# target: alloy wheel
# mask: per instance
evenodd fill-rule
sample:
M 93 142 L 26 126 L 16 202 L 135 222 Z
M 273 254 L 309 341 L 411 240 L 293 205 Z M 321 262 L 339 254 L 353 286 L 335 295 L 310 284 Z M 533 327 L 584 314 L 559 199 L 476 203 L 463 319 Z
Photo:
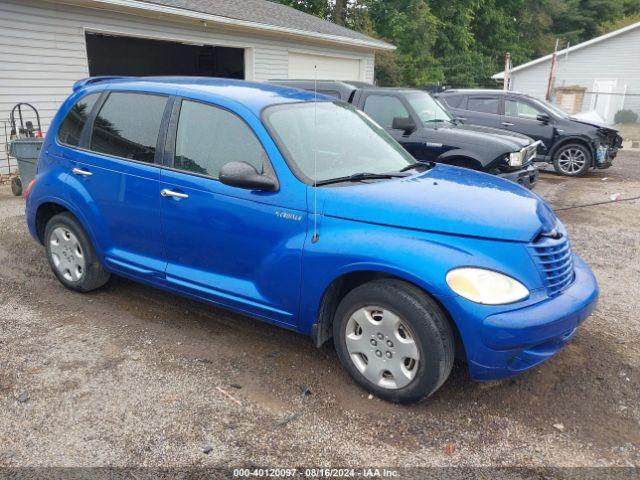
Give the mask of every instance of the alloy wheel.
M 570 175 L 574 175 L 583 169 L 587 161 L 585 153 L 581 150 L 577 148 L 567 148 L 561 152 L 558 158 L 558 166 L 563 173 Z

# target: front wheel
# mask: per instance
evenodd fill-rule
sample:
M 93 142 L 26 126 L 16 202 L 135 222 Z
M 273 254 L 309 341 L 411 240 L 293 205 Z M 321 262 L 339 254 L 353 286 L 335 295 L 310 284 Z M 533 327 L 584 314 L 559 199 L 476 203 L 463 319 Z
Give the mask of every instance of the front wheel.
M 343 365 L 357 383 L 381 398 L 400 403 L 410 403 L 432 394 L 445 382 L 451 371 L 454 358 L 454 337 L 449 323 L 444 313 L 431 297 L 415 286 L 399 280 L 382 279 L 370 282 L 356 288 L 347 294 L 339 305 L 334 318 L 334 341 L 338 355 Z
M 586 147 L 578 143 L 573 143 L 562 146 L 554 155 L 553 160 L 554 169 L 561 175 L 574 177 L 586 174 L 592 163 L 592 154 Z

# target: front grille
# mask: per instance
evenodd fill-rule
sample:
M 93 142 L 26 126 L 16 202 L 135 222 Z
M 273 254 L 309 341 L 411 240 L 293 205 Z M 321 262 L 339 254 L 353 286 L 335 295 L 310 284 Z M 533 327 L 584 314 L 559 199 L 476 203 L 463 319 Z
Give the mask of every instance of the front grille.
M 563 234 L 560 238 L 542 237 L 537 241 L 530 245 L 529 249 L 533 259 L 537 266 L 549 294 L 554 295 L 559 293 L 568 287 L 574 281 L 574 272 L 573 255 L 567 237 Z

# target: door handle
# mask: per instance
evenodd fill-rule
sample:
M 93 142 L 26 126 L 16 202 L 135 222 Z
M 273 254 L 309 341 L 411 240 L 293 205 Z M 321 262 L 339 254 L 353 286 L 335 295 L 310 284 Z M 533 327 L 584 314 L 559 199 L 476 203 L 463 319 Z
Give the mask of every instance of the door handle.
M 510 122 L 502 122 L 501 124 L 504 126 L 514 126 L 514 124 Z
M 160 193 L 162 197 L 171 197 L 179 199 L 185 199 L 189 197 L 189 195 L 184 193 L 173 191 L 169 189 L 162 189 Z
M 94 175 L 90 171 L 79 168 L 74 168 L 73 167 L 72 172 L 74 175 L 83 176 L 89 176 Z

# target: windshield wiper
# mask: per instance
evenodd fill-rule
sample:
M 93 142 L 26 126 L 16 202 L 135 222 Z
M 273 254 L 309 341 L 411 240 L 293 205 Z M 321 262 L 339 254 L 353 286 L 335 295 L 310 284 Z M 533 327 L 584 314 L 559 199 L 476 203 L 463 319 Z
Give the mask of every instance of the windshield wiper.
M 434 118 L 432 119 L 424 120 L 425 123 L 443 123 L 451 120 L 447 120 L 438 118 Z
M 379 174 L 364 172 L 360 173 L 356 173 L 349 176 L 333 178 L 316 182 L 316 185 L 319 186 L 337 183 L 348 182 L 357 182 L 365 180 L 376 179 L 382 179 L 401 178 L 406 176 L 394 173 L 383 173 Z
M 435 163 L 431 161 L 421 161 L 423 162 L 418 162 L 410 164 L 406 166 L 399 170 L 399 172 L 404 172 L 422 167 L 429 169 L 434 167 Z

